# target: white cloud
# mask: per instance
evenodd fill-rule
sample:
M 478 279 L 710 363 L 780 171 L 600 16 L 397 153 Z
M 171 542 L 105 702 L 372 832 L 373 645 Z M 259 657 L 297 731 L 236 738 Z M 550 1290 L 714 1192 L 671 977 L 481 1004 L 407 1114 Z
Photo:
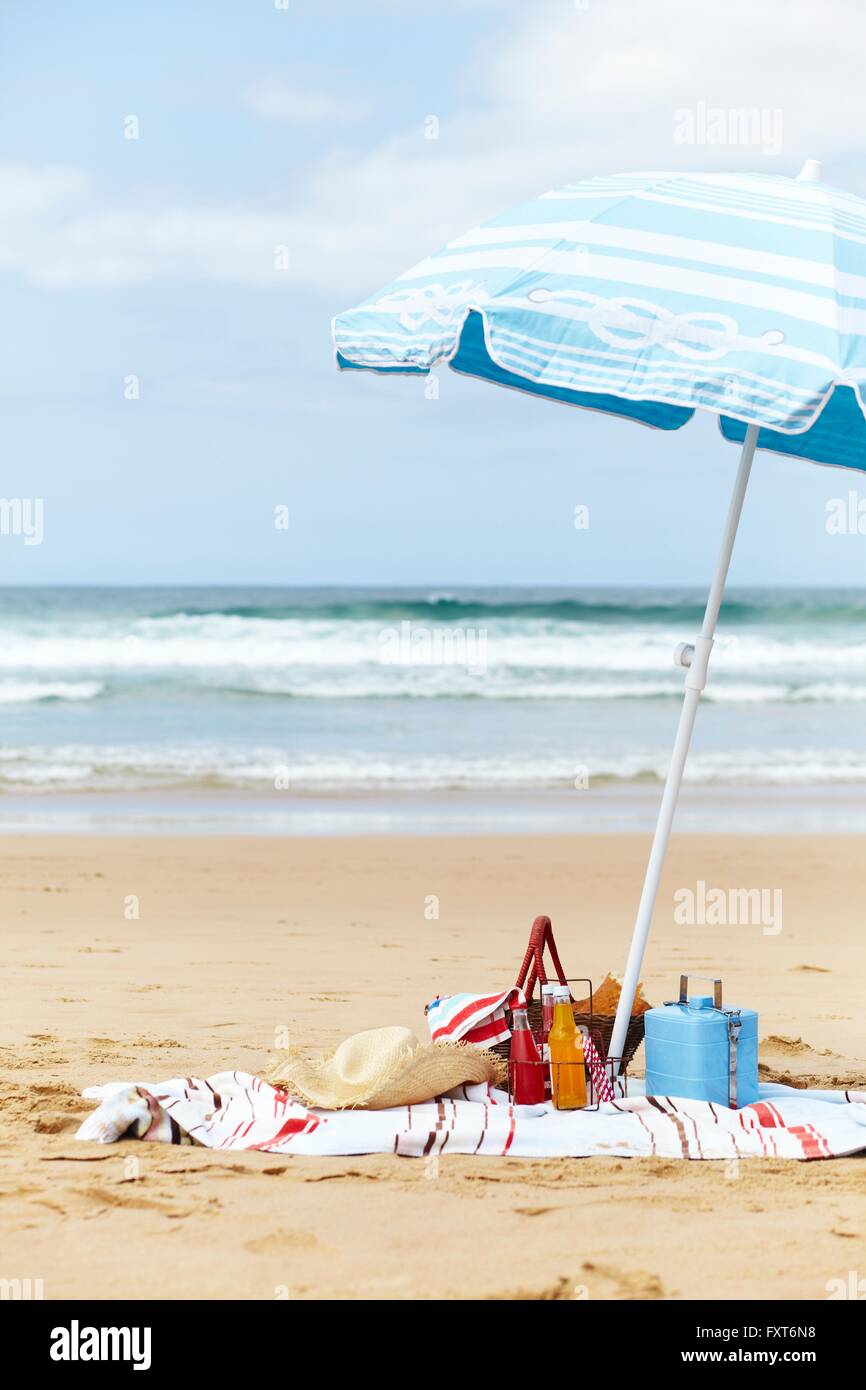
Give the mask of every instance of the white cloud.
M 43 212 L 71 195 L 84 192 L 88 187 L 89 179 L 83 172 L 63 166 L 44 166 L 40 168 L 12 164 L 0 167 L 0 222 Z
M 244 94 L 245 104 L 261 119 L 306 124 L 333 122 L 344 122 L 362 118 L 367 110 L 366 102 L 334 93 L 302 89 L 289 81 L 267 79 L 251 85 Z
M 288 244 L 292 224 L 288 215 L 254 209 L 199 206 L 181 203 L 160 209 L 101 206 L 99 194 L 89 192 L 88 180 L 76 170 L 66 170 L 64 180 L 57 179 L 49 217 L 44 206 L 39 217 L 9 216 L 9 201 L 22 212 L 29 186 L 38 189 L 47 181 L 43 171 L 0 170 L 0 264 L 19 271 L 28 281 L 45 288 L 109 288 L 174 277 L 242 283 L 281 284 L 287 273 L 276 269 L 275 248 Z M 7 202 L 9 188 L 14 196 Z
M 373 291 L 426 254 L 490 215 L 557 183 L 600 172 L 647 168 L 737 167 L 795 174 L 806 157 L 823 158 L 833 183 L 833 157 L 843 158 L 864 145 L 860 56 L 866 47 L 866 9 L 849 0 L 825 0 L 818 15 L 812 0 L 766 0 L 759 6 L 734 0 L 671 0 L 661 9 L 642 0 L 593 0 L 587 11 L 560 0 L 537 0 L 504 16 L 497 41 L 463 55 L 465 97 L 462 111 L 439 113 L 439 140 L 425 140 L 423 109 L 413 126 L 362 153 L 336 151 L 296 175 L 281 200 L 211 205 L 190 197 L 117 200 L 74 170 L 17 170 L 0 178 L 0 209 L 8 201 L 17 216 L 0 219 L 0 262 L 43 286 L 117 285 L 170 277 L 278 287 L 303 284 L 326 294 L 329 309 Z M 781 111 L 782 151 L 774 158 L 757 146 L 688 146 L 674 141 L 675 112 L 700 105 Z M 274 119 L 322 119 L 345 99 L 265 86 L 257 88 L 261 110 Z M 275 270 L 274 247 L 289 248 L 289 270 Z
M 819 9 L 812 0 L 765 0 L 759 5 L 738 0 L 670 0 L 661 9 L 639 0 L 594 0 L 586 12 L 542 0 L 535 15 L 522 17 L 502 38 L 479 74 L 488 102 L 502 112 L 521 153 L 550 140 L 573 151 L 570 170 L 562 177 L 575 177 L 586 170 L 678 166 L 684 155 L 672 143 L 673 111 L 702 102 L 727 108 L 771 107 L 783 110 L 785 158 L 777 170 L 784 173 L 811 153 L 819 157 L 863 145 L 863 105 L 857 55 L 866 43 L 866 11 L 853 0 L 825 0 Z M 692 165 L 764 167 L 759 149 L 718 147 L 693 150 Z

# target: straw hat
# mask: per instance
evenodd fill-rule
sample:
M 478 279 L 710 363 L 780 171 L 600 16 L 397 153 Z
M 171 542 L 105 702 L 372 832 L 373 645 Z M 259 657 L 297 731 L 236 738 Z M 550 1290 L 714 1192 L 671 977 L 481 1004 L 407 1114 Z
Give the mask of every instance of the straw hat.
M 506 1066 L 498 1056 L 459 1044 L 422 1044 L 410 1030 L 398 1026 L 363 1031 L 343 1041 L 330 1057 L 306 1058 L 284 1051 L 264 1075 L 265 1080 L 313 1106 L 325 1109 L 361 1108 L 378 1109 L 420 1103 L 443 1094 L 463 1083 L 501 1082 Z

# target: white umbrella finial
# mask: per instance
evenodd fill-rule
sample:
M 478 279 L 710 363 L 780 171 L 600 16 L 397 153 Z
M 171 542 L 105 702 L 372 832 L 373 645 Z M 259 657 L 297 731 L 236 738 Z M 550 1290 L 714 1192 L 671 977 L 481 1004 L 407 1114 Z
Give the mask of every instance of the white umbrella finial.
M 807 159 L 797 177 L 797 181 L 809 181 L 818 182 L 822 181 L 822 166 L 820 161 L 812 159 Z

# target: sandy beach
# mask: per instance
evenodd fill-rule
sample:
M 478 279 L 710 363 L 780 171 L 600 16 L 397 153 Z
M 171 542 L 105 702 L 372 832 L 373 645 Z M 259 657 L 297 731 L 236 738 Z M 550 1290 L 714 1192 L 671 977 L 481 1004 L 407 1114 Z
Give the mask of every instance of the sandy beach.
M 78 1095 L 86 1084 L 261 1067 L 280 1030 L 325 1048 L 361 1028 L 399 1022 L 424 1032 L 423 1004 L 436 993 L 511 982 L 534 914 L 551 914 L 569 973 L 599 977 L 622 966 L 643 868 L 644 836 L 310 839 L 8 837 L 1 847 L 6 998 L 0 1031 L 4 1123 L 0 1143 L 0 1276 L 43 1280 L 45 1297 L 271 1299 L 275 1297 L 545 1299 L 725 1298 L 823 1299 L 828 1281 L 866 1267 L 866 1159 L 813 1163 L 753 1161 L 731 1175 L 724 1164 L 648 1160 L 499 1161 L 443 1156 L 435 1180 L 414 1160 L 374 1157 L 305 1160 L 126 1142 L 105 1148 L 72 1142 L 76 1126 L 92 1106 Z M 722 973 L 728 998 L 759 1009 L 764 1078 L 842 1086 L 866 1081 L 862 983 L 866 961 L 861 906 L 862 839 L 856 838 L 678 837 L 670 854 L 644 979 L 650 1000 L 669 998 L 683 967 Z M 673 922 L 673 893 L 699 880 L 721 887 L 758 884 L 783 891 L 782 931 L 767 935 L 760 926 L 684 927 Z M 439 898 L 439 920 L 424 917 L 430 894 Z

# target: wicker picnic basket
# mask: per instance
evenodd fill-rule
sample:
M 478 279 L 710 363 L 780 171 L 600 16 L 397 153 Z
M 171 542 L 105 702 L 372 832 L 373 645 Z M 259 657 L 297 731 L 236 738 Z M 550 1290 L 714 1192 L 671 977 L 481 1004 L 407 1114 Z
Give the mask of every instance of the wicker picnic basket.
M 530 1026 L 536 1036 L 541 1032 L 542 1017 L 540 993 L 542 984 L 549 982 L 544 963 L 544 953 L 547 949 L 556 979 L 562 984 L 579 983 L 588 985 L 589 1010 L 574 1007 L 575 1023 L 585 1026 L 599 1049 L 603 1058 L 607 1058 L 614 1024 L 614 1014 L 600 1014 L 593 1009 L 591 980 L 570 981 L 565 976 L 553 935 L 551 920 L 546 916 L 538 916 L 533 923 L 527 948 L 516 982 L 525 995 Z M 644 1018 L 642 1013 L 632 1014 L 627 1031 L 620 1065 L 627 1068 L 644 1038 Z M 491 1049 L 509 1061 L 511 1038 Z M 538 983 L 538 997 L 534 994 Z

